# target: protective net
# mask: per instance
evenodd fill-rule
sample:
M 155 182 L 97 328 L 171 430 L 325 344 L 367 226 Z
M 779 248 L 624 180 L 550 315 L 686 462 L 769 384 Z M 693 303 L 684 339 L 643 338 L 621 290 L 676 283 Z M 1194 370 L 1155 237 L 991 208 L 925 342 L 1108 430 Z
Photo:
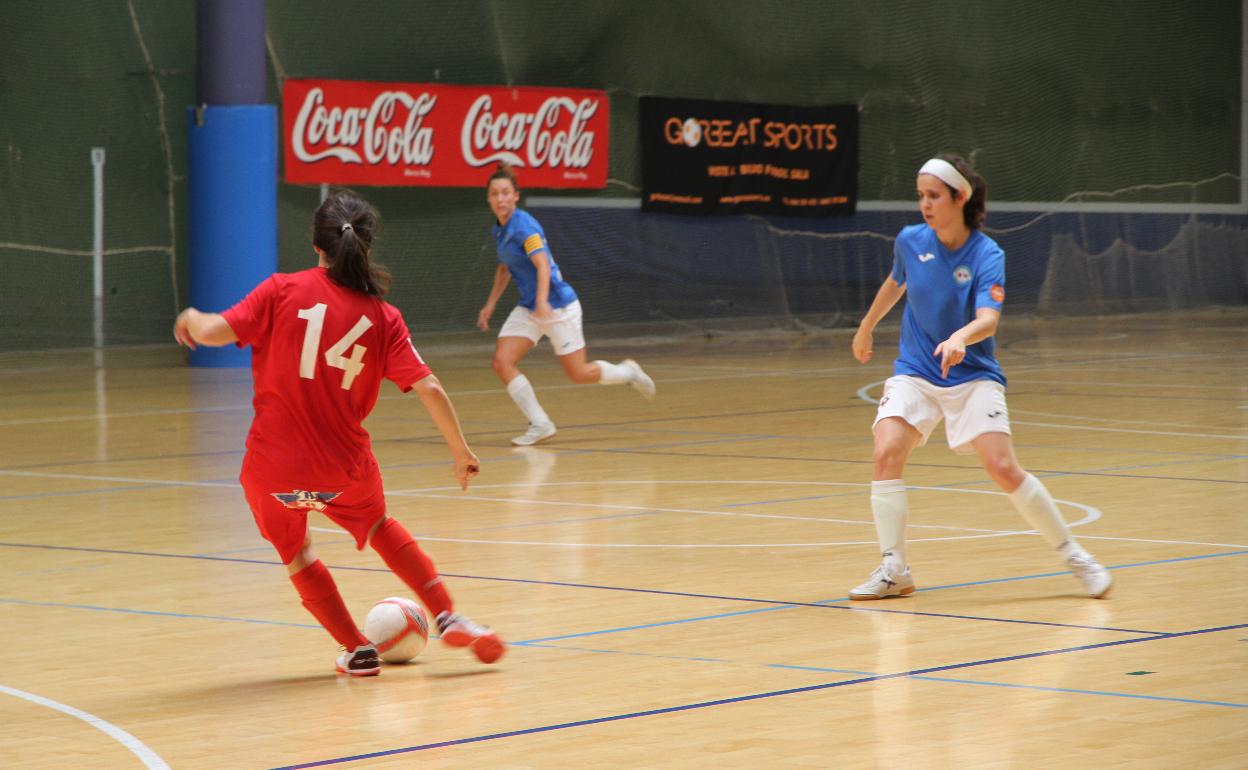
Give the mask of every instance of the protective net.
M 268 38 L 274 103 L 284 77 L 589 87 L 611 94 L 609 188 L 571 200 L 549 191 L 526 190 L 526 206 L 543 222 L 562 269 L 582 297 L 590 331 L 674 335 L 691 331 L 836 325 L 858 319 L 889 269 L 896 230 L 913 222 L 913 171 L 938 151 L 965 154 L 989 182 L 989 232 L 1007 251 L 1009 307 L 1054 314 L 1138 311 L 1248 302 L 1248 195 L 1244 194 L 1243 2 L 1177 4 L 1163 0 L 1029 3 L 967 2 L 952 5 L 915 2 L 672 3 L 665 0 L 599 0 L 574 9 L 560 0 L 411 2 L 380 0 L 347 14 L 332 0 L 268 0 Z M 107 344 L 169 343 L 169 324 L 187 296 L 185 108 L 195 102 L 194 3 L 141 0 L 95 4 L 54 0 L 5 7 L 6 43 L 0 50 L 0 141 L 7 154 L 0 172 L 0 350 L 92 345 L 92 146 L 106 149 L 104 192 L 104 334 Z M 860 209 L 847 219 L 690 218 L 639 213 L 638 99 L 647 95 L 776 103 L 860 105 Z M 372 187 L 362 191 L 383 213 L 380 257 L 396 274 L 394 301 L 422 340 L 482 339 L 472 327 L 495 263 L 483 190 Z M 280 269 L 310 266 L 309 221 L 320 190 L 283 184 L 279 192 Z

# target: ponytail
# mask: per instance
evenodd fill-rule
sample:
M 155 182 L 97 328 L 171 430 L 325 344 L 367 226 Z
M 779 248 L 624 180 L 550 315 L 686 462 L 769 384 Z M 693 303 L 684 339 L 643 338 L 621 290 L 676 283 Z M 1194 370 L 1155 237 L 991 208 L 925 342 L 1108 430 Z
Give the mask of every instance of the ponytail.
M 373 237 L 379 228 L 379 215 L 371 205 L 350 190 L 337 190 L 327 197 L 315 213 L 313 219 L 313 244 L 325 253 L 330 278 L 339 284 L 372 296 L 383 297 L 392 285 L 392 276 L 386 268 L 373 262 L 371 258 Z

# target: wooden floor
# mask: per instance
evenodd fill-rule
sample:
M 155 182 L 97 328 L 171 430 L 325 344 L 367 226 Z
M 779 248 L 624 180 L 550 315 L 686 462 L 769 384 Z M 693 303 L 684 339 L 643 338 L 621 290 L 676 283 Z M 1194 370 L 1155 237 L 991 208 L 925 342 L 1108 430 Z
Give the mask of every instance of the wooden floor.
M 269 545 L 259 538 L 236 482 L 250 412 L 247 371 L 187 369 L 177 349 L 111 351 L 98 371 L 89 352 L 0 355 L 0 642 L 0 768 L 472 767 L 477 768 L 691 767 L 926 768 L 1245 767 L 1248 750 L 1248 311 L 1039 322 L 1007 317 L 1001 337 L 1016 444 L 1023 464 L 1046 482 L 1083 543 L 1112 570 L 1117 584 L 1109 601 L 1089 600 L 971 458 L 951 454 L 940 429 L 909 465 L 911 561 L 920 590 L 910 598 L 850 605 L 844 597 L 878 562 L 869 507 L 872 402 L 895 354 L 895 329 L 879 334 L 876 362 L 862 367 L 850 358 L 848 333 L 591 346 L 591 357 L 637 356 L 658 382 L 659 398 L 646 403 L 629 388 L 568 385 L 544 347 L 526 368 L 560 433 L 542 448 L 511 449 L 522 420 L 490 370 L 487 350 L 424 351 L 455 400 L 484 472 L 466 494 L 455 488 L 445 451 L 417 400 L 388 388 L 369 422 L 395 515 L 423 540 L 465 614 L 493 626 L 513 644 L 501 663 L 488 667 L 434 640 L 415 662 L 360 681 L 334 675 L 335 644 L 302 607 Z M 359 622 L 375 601 L 407 592 L 370 549 L 362 553 L 318 515 L 316 541 Z

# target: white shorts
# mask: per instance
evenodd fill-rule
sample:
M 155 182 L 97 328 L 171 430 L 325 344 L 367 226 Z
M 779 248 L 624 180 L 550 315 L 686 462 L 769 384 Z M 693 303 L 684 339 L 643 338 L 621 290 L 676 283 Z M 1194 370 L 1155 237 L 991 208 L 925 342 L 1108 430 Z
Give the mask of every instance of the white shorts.
M 528 338 L 536 345 L 543 336 L 548 336 L 556 355 L 563 356 L 585 348 L 585 342 L 582 327 L 582 311 L 580 302 L 577 300 L 562 308 L 552 309 L 552 319 L 546 322 L 540 321 L 528 309 L 518 305 L 512 310 L 499 332 L 499 337 L 511 336 Z
M 949 387 L 939 387 L 922 378 L 906 375 L 892 376 L 886 381 L 873 427 L 883 418 L 899 417 L 921 433 L 920 446 L 924 445 L 932 432 L 943 418 L 946 423 L 946 434 L 949 447 L 959 454 L 969 454 L 974 452 L 971 442 L 980 435 L 992 432 L 1011 434 L 1004 387 L 994 380 L 980 379 Z

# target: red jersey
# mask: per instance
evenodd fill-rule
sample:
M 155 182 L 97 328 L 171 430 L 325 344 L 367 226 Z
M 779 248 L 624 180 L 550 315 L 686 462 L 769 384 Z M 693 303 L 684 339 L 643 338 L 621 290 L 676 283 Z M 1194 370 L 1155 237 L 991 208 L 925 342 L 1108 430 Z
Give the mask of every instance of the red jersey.
M 238 338 L 239 346 L 251 344 L 255 416 L 246 442 L 249 451 L 272 476 L 325 484 L 354 479 L 373 463 L 370 438 L 362 423 L 375 405 L 383 378 L 393 381 L 405 393 L 431 372 L 411 343 L 410 334 L 399 310 L 383 300 L 343 286 L 330 279 L 327 269 L 320 267 L 291 274 L 273 274 L 223 315 Z

